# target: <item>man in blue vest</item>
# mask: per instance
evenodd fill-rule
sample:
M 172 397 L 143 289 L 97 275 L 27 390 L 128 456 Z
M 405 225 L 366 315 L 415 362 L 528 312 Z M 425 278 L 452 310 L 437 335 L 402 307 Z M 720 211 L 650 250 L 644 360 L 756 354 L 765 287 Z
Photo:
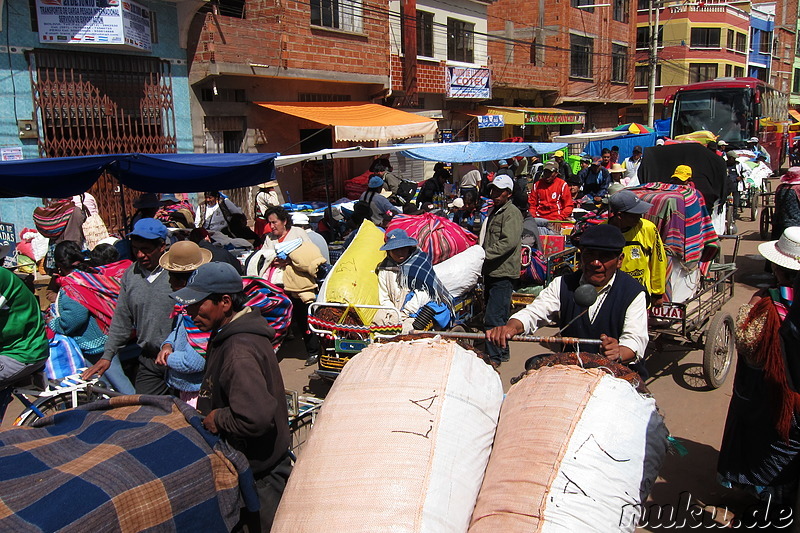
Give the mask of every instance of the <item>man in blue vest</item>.
M 513 315 L 504 326 L 496 327 L 486 332 L 487 339 L 494 344 L 504 347 L 513 335 L 532 333 L 540 327 L 555 322 L 562 331 L 563 336 L 597 339 L 602 341 L 601 345 L 581 345 L 581 350 L 598 353 L 624 364 L 636 365 L 644 355 L 648 341 L 646 296 L 644 287 L 629 275 L 619 270 L 623 258 L 622 251 L 626 243 L 621 231 L 615 226 L 602 224 L 588 228 L 581 237 L 579 247 L 581 254 L 579 271 L 554 279 L 531 304 Z M 597 289 L 597 299 L 579 319 L 567 326 L 570 321 L 587 309 L 575 303 L 574 292 L 582 284 L 591 284 Z

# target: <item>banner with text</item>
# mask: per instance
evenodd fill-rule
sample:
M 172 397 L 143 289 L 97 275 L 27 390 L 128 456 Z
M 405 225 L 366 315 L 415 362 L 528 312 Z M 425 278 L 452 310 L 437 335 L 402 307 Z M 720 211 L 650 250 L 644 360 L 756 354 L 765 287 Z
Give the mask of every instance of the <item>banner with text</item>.
M 43 43 L 58 44 L 109 45 L 147 51 L 151 50 L 150 18 L 149 9 L 135 2 L 128 0 L 36 0 L 39 34 L 39 41 Z
M 489 69 L 477 68 L 455 67 L 447 67 L 447 98 L 463 98 L 486 99 L 491 98 L 490 77 L 490 73 Z

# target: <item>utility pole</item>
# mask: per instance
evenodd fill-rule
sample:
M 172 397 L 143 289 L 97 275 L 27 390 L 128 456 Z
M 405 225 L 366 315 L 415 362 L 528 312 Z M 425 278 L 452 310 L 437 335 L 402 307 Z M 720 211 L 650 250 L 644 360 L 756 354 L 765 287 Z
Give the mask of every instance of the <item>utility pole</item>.
M 658 41 L 660 10 L 660 0 L 650 0 L 648 15 L 648 25 L 650 32 L 649 75 L 648 98 L 647 104 L 648 106 L 648 127 L 654 128 L 654 112 L 658 55 Z M 653 12 L 655 7 L 655 14 Z

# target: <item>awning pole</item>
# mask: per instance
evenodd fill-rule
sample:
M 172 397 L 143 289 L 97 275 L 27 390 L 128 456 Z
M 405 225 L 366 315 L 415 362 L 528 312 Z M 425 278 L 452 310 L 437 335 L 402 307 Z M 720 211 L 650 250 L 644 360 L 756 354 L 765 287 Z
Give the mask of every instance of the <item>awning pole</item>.
M 327 154 L 322 155 L 323 170 L 323 174 L 325 186 L 326 199 L 327 207 L 328 205 L 328 210 L 332 213 L 330 197 L 329 192 L 329 183 L 327 167 Z
M 128 227 L 128 222 L 125 204 L 124 191 L 124 185 L 118 179 L 117 181 L 119 184 L 120 198 L 121 206 L 122 222 L 122 226 L 121 230 L 123 238 L 127 236 L 127 233 L 133 229 Z

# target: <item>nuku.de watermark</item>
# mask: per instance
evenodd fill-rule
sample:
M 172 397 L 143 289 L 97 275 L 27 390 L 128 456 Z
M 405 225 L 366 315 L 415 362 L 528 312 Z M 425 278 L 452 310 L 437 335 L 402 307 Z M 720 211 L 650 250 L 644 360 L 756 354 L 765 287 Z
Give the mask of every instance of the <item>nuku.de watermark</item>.
M 629 504 L 623 507 L 619 523 L 621 527 L 639 526 L 654 529 L 700 528 L 704 529 L 723 528 L 752 529 L 763 529 L 767 528 L 780 529 L 788 528 L 795 521 L 791 506 L 777 506 L 773 503 L 770 495 L 763 501 L 746 508 L 743 513 L 735 516 L 726 508 L 720 508 L 693 503 L 691 493 L 682 491 L 679 496 L 678 504 Z M 634 523 L 638 515 L 638 522 Z

